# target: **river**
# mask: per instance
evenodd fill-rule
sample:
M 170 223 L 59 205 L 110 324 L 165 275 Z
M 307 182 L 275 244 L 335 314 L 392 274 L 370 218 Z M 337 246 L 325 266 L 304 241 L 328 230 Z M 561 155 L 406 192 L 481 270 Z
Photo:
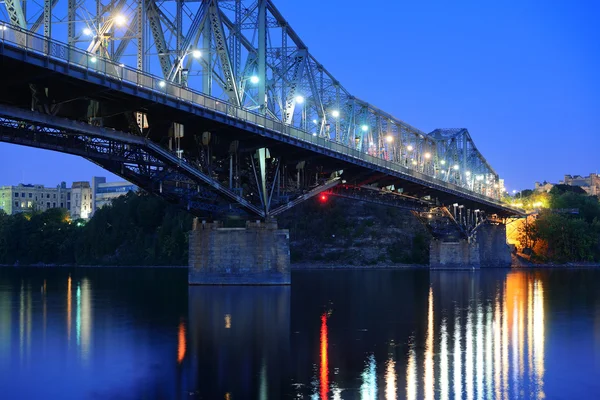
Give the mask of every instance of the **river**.
M 600 399 L 600 270 L 588 269 L 452 271 L 404 270 L 320 270 L 293 272 L 292 287 L 188 287 L 186 269 L 104 268 L 0 268 L 0 399 L 288 399 Z

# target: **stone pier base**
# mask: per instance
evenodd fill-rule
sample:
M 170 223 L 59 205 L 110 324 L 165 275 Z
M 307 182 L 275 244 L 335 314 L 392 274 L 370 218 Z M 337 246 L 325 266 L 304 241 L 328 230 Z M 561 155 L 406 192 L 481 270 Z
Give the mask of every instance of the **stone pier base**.
M 506 229 L 505 225 L 499 224 L 486 224 L 481 226 L 470 240 L 461 240 L 457 242 L 445 242 L 442 240 L 432 240 L 430 246 L 430 269 L 458 269 L 499 268 L 508 268 L 511 264 L 510 248 L 506 242 Z
M 480 268 L 479 247 L 477 243 L 470 242 L 465 239 L 457 242 L 444 242 L 440 240 L 432 240 L 430 244 L 430 269 L 467 269 Z
M 200 223 L 194 220 L 194 226 L 189 239 L 189 277 L 188 281 L 190 285 L 287 285 L 291 283 L 290 268 L 289 231 L 278 229 L 276 221 L 263 222 L 259 221 L 246 223 L 246 228 L 223 228 L 220 223 Z

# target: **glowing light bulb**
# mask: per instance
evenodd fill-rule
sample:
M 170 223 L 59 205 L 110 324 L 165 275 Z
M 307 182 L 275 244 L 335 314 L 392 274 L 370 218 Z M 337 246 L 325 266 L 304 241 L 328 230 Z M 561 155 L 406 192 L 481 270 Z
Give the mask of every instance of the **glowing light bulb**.
M 118 26 L 124 26 L 127 22 L 127 20 L 125 16 L 121 14 L 119 14 L 114 17 L 114 23 Z

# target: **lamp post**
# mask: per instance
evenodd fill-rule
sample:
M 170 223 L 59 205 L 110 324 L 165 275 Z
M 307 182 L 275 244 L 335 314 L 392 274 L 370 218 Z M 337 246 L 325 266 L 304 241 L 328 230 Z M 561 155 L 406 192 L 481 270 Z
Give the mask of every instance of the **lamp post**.
M 201 51 L 197 49 L 193 49 L 186 52 L 180 57 L 179 57 L 175 66 L 175 71 L 172 75 L 176 80 L 177 83 L 183 86 L 187 86 L 187 74 L 184 75 L 184 71 L 183 64 L 187 56 L 191 54 L 195 59 L 200 59 L 202 55 Z M 187 72 L 187 69 L 184 70 Z

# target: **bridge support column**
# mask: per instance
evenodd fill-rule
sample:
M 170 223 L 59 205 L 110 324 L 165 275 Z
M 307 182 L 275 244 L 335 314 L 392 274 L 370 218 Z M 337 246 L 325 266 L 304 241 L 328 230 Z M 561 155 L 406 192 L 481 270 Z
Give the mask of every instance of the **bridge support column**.
M 432 240 L 430 244 L 430 269 L 476 269 L 480 268 L 479 248 L 478 244 L 466 239 L 462 239 L 454 242 L 445 242 L 442 240 Z
M 189 285 L 286 285 L 291 283 L 290 269 L 289 230 L 278 229 L 277 221 L 257 222 L 246 222 L 246 228 L 223 228 L 219 222 L 207 223 L 195 221 L 189 240 Z
M 510 267 L 511 263 L 510 249 L 506 242 L 506 227 L 502 224 L 493 224 L 487 223 L 480 226 L 470 239 L 462 239 L 458 241 L 446 242 L 442 240 L 432 240 L 430 246 L 430 269 L 468 269 L 491 268 L 505 268 Z

